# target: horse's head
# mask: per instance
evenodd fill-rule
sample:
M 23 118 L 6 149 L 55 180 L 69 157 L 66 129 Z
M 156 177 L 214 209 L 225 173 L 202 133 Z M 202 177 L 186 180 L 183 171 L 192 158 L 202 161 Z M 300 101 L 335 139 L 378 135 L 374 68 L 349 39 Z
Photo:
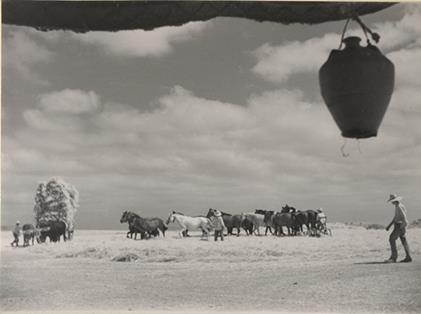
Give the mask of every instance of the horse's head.
M 281 213 L 289 213 L 291 208 L 287 203 L 286 205 L 282 207 Z
M 169 216 L 166 222 L 166 226 L 167 225 L 171 222 L 174 222 L 175 220 L 175 216 L 174 218 L 175 211 L 172 211 Z
M 206 218 L 210 218 L 210 217 L 214 216 L 214 209 L 211 208 L 210 207 L 206 216 Z
M 267 210 L 259 209 L 255 209 L 255 214 L 259 214 L 264 215 L 267 213 Z
M 129 217 L 129 213 L 128 211 L 124 211 L 120 220 L 120 223 L 123 223 L 128 222 Z

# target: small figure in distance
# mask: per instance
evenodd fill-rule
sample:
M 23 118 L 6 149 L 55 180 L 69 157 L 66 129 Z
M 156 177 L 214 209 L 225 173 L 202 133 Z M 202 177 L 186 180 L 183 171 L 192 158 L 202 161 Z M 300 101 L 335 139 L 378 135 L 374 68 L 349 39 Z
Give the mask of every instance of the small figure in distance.
M 21 233 L 21 228 L 19 220 L 18 222 L 17 220 L 14 228 L 12 232 L 13 232 L 14 239 L 12 243 L 11 241 L 11 245 L 12 247 L 15 243 L 17 248 L 18 247 L 19 239 L 19 237 Z
M 214 214 L 211 218 L 211 221 L 214 228 L 214 239 L 216 242 L 219 236 L 221 239 L 221 241 L 224 241 L 224 234 L 223 232 L 226 227 L 223 220 L 221 212 L 218 210 L 214 209 Z
M 396 262 L 398 256 L 396 244 L 396 241 L 399 237 L 405 250 L 406 256 L 401 262 L 407 263 L 412 261 L 410 254 L 409 246 L 405 236 L 406 232 L 406 228 L 408 224 L 408 218 L 407 220 L 406 210 L 403 204 L 401 203 L 402 197 L 398 196 L 394 194 L 391 194 L 387 202 L 391 202 L 395 207 L 395 214 L 393 219 L 390 224 L 386 228 L 387 232 L 393 224 L 394 228 L 390 235 L 389 239 L 391 250 L 391 257 L 384 262 L 391 263 Z

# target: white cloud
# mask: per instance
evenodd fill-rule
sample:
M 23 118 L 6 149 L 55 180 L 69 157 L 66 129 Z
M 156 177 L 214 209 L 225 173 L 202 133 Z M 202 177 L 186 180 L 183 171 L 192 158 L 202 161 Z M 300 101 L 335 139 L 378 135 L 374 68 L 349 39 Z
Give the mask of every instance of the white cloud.
M 419 151 L 421 146 L 420 107 L 414 107 L 408 116 L 396 106 L 406 92 L 393 101 L 377 138 L 361 142 L 362 155 L 358 153 L 357 144 L 351 141 L 346 150 L 352 154 L 347 160 L 340 156 L 339 149 L 343 142 L 339 132 L 324 105 L 308 101 L 302 91 L 281 89 L 252 95 L 245 106 L 202 98 L 178 85 L 158 99 L 155 110 L 146 112 L 122 104 L 100 103 L 102 110 L 92 115 L 57 112 L 41 107 L 25 112 L 27 125 L 11 138 L 7 137 L 4 143 L 6 172 L 10 177 L 26 177 L 35 182 L 53 175 L 68 177 L 94 204 L 98 204 L 98 195 L 104 195 L 109 202 L 108 206 L 118 208 L 131 204 L 159 211 L 177 208 L 196 214 L 205 206 L 218 206 L 234 211 L 256 207 L 277 207 L 282 202 L 292 202 L 300 206 L 327 206 L 340 198 L 342 202 L 357 194 L 362 200 L 394 190 L 398 187 L 419 183 Z M 78 91 L 86 96 L 90 92 Z M 66 98 L 72 104 L 73 98 Z
M 308 102 L 300 90 L 274 90 L 251 96 L 246 107 L 202 98 L 179 86 L 175 86 L 170 93 L 161 97 L 155 110 L 150 112 L 142 112 L 132 107 L 107 103 L 94 106 L 102 106 L 103 110 L 94 115 L 77 115 L 52 112 L 49 107 L 28 110 L 23 114 L 29 128 L 18 133 L 15 140 L 26 143 L 22 147 L 49 149 L 88 164 L 94 172 L 114 172 L 111 166 L 123 168 L 130 172 L 153 173 L 158 176 L 186 175 L 198 178 L 203 175 L 209 180 L 225 180 L 228 173 L 233 180 L 261 180 L 263 176 L 269 176 L 265 182 L 284 182 L 282 178 L 290 176 L 305 177 L 319 176 L 321 168 L 336 169 L 337 159 L 331 155 L 339 157 L 339 148 L 342 143 L 338 130 L 324 105 Z M 395 103 L 381 130 L 385 138 L 381 146 L 374 143 L 366 149 L 365 153 L 374 155 L 413 145 L 419 131 L 416 125 L 419 109 L 413 107 L 410 120 L 400 110 L 393 110 Z M 408 127 L 414 134 L 407 140 L 401 140 Z M 64 98 L 71 104 L 74 98 Z M 86 96 L 90 93 L 78 91 Z
M 284 82 L 292 75 L 297 73 L 312 72 L 317 71 L 320 67 L 327 59 L 330 50 L 338 45 L 338 34 L 327 34 L 320 38 L 315 38 L 302 42 L 297 41 L 289 42 L 277 46 L 269 44 L 265 44 L 258 48 L 254 53 L 257 58 L 257 63 L 253 68 L 253 72 L 261 76 L 263 79 L 276 82 Z
M 160 214 L 172 207 L 194 214 L 200 214 L 204 206 L 218 206 L 232 212 L 255 207 L 278 207 L 284 201 L 295 203 L 297 207 L 318 206 L 327 207 L 331 214 L 354 210 L 356 200 L 376 212 L 374 198 L 383 199 L 388 193 L 395 192 L 411 195 L 406 205 L 414 207 L 420 201 L 417 190 L 420 180 L 421 119 L 419 51 L 412 35 L 417 32 L 415 19 L 408 12 L 402 22 L 387 27 L 400 29 L 386 40 L 386 34 L 381 38 L 389 45 L 384 47 L 396 66 L 396 89 L 378 137 L 360 142 L 362 154 L 358 152 L 356 141 L 348 141 L 346 151 L 352 154 L 345 160 L 338 151 L 344 140 L 324 104 L 308 100 L 302 90 L 278 89 L 251 95 L 244 106 L 213 99 L 206 99 L 180 86 L 174 86 L 170 92 L 157 98 L 153 111 L 142 111 L 133 106 L 106 102 L 93 91 L 73 90 L 62 90 L 40 95 L 37 105 L 24 111 L 23 116 L 26 125 L 3 137 L 3 170 L 9 178 L 6 192 L 27 190 L 36 189 L 31 184 L 56 174 L 65 177 L 79 188 L 86 210 L 105 204 L 109 212 L 127 205 L 144 209 L 147 216 L 155 209 Z M 338 44 L 338 35 L 328 34 L 322 37 L 302 42 L 290 42 L 281 46 L 265 45 L 255 52 L 258 60 L 254 71 L 266 79 L 276 82 L 284 82 L 296 73 L 315 72 L 327 57 L 330 49 Z M 100 36 L 86 41 L 100 46 L 110 53 L 125 56 L 154 56 L 170 52 L 173 44 L 195 34 L 194 30 L 176 35 L 172 29 L 153 34 L 151 50 L 142 50 L 141 40 L 130 44 L 133 34 L 109 34 L 123 37 L 116 41 Z M 402 40 L 398 33 L 412 34 Z M 51 36 L 50 41 L 60 40 L 61 36 Z M 111 47 L 122 43 L 122 48 Z
M 86 92 L 79 90 L 66 89 L 57 92 L 53 92 L 40 95 L 39 105 L 45 112 L 60 113 L 58 112 L 77 114 L 85 113 L 94 112 L 99 109 L 100 101 L 98 96 L 92 91 Z
M 293 75 L 299 73 L 312 73 L 317 72 L 322 65 L 327 59 L 332 49 L 337 49 L 340 39 L 340 34 L 329 33 L 321 37 L 312 38 L 304 41 L 285 42 L 279 45 L 265 44 L 255 50 L 254 54 L 257 59 L 257 64 L 251 69 L 263 79 L 277 83 L 281 83 L 286 81 Z M 396 22 L 388 22 L 369 25 L 373 31 L 378 32 L 381 36 L 379 46 L 396 65 L 398 82 L 405 80 L 409 82 L 414 81 L 419 81 L 420 63 L 416 60 L 420 60 L 421 34 L 421 7 L 418 5 L 406 5 L 404 18 Z M 363 37 L 362 31 L 357 26 L 347 31 L 347 36 L 354 35 Z
M 173 49 L 173 45 L 185 41 L 189 40 L 204 30 L 210 24 L 205 22 L 191 22 L 182 26 L 176 27 L 171 26 L 158 28 L 152 31 L 136 30 L 113 32 L 90 32 L 83 34 L 73 34 L 73 38 L 75 38 L 86 44 L 96 45 L 103 49 L 108 53 L 119 56 L 136 57 L 161 56 L 170 53 Z
M 14 30 L 7 33 L 6 37 L 3 43 L 3 56 L 2 58 L 4 67 L 12 69 L 25 78 L 42 83 L 47 83 L 44 81 L 40 80 L 38 76 L 33 72 L 32 67 L 39 63 L 47 63 L 55 55 L 44 46 L 36 42 L 29 36 L 27 32 L 19 30 Z
M 28 109 L 23 112 L 23 116 L 24 120 L 30 127 L 35 129 L 47 131 L 68 130 L 75 129 L 81 127 L 81 121 L 79 117 L 71 116 L 67 115 L 59 116 L 51 114 L 41 110 L 35 109 Z
M 32 128 L 45 131 L 56 131 L 60 130 L 68 132 L 70 130 L 74 130 L 79 128 L 83 128 L 86 121 L 90 119 L 90 115 L 85 119 L 82 115 L 91 114 L 97 112 L 100 108 L 100 100 L 96 93 L 92 91 L 87 92 L 80 90 L 65 89 L 60 91 L 54 91 L 49 93 L 41 94 L 39 97 L 38 108 L 34 109 L 28 109 L 23 112 L 23 117 L 26 123 Z
M 396 87 L 409 86 L 421 88 L 421 79 L 420 75 L 421 71 L 421 47 L 417 48 L 409 49 L 403 49 L 389 53 L 387 56 L 394 63 L 395 67 Z
M 17 136 L 21 142 L 26 140 L 29 146 L 62 148 L 67 153 L 71 148 L 62 143 L 73 143 L 75 153 L 96 146 L 95 151 L 89 153 L 98 156 L 108 155 L 107 157 L 95 159 L 95 167 L 100 167 L 103 161 L 105 166 L 115 162 L 125 162 L 127 167 L 141 167 L 145 170 L 152 168 L 170 169 L 178 164 L 185 170 L 187 166 L 199 172 L 203 171 L 206 163 L 215 165 L 208 169 L 222 175 L 229 170 L 246 175 L 250 171 L 257 175 L 265 167 L 269 174 L 272 161 L 262 162 L 259 154 L 275 151 L 290 141 L 291 133 L 297 138 L 303 137 L 316 139 L 320 137 L 335 141 L 335 127 L 329 117 L 325 117 L 326 109 L 317 104 L 312 104 L 305 101 L 301 92 L 297 91 L 280 90 L 252 96 L 247 107 L 198 97 L 189 91 L 179 86 L 175 86 L 170 93 L 161 97 L 156 110 L 149 112 L 141 112 L 134 108 L 110 103 L 101 104 L 95 100 L 95 106 L 82 106 L 90 109 L 102 106 L 103 110 L 94 115 L 73 115 L 74 97 L 62 97 L 60 106 L 67 112 L 50 107 L 49 97 L 42 97 L 38 109 L 31 109 L 24 112 L 24 117 L 28 127 L 26 131 L 19 132 Z M 99 97 L 86 97 L 95 93 L 78 91 L 83 100 Z M 319 116 L 326 120 L 315 128 L 312 124 L 313 119 L 319 120 Z M 305 150 L 311 149 L 297 140 L 293 147 L 305 146 Z M 59 95 L 68 91 L 50 93 L 49 95 Z M 257 148 L 256 156 L 248 154 Z M 119 149 L 124 146 L 124 153 Z M 218 167 L 225 169 L 219 172 Z
M 419 112 L 421 105 L 421 87 L 415 87 L 411 86 L 404 86 L 397 88 L 394 92 L 392 96 L 392 101 L 391 110 L 396 110 L 401 112 L 404 114 L 408 114 L 415 113 Z
M 405 47 L 410 48 L 412 46 L 421 44 L 421 22 L 420 24 L 421 16 L 421 6 L 407 3 L 404 9 L 405 13 L 402 19 L 396 22 L 389 22 L 374 24 L 373 30 L 377 32 L 381 35 L 379 46 L 384 52 L 388 52 L 391 50 L 400 49 Z

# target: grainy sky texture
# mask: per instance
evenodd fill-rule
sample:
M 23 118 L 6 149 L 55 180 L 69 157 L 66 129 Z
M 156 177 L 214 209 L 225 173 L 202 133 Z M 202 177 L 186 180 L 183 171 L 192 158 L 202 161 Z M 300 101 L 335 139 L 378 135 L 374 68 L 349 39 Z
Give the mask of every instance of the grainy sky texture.
M 211 206 L 234 214 L 259 208 L 278 209 L 285 203 L 304 209 L 324 207 L 330 221 L 346 221 L 387 223 L 393 215 L 393 208 L 385 202 L 391 192 L 402 195 L 411 220 L 421 217 L 421 4 L 400 4 L 363 18 L 366 23 L 381 35 L 380 49 L 394 62 L 396 69 L 395 92 L 377 138 L 360 141 L 361 154 L 356 141 L 348 140 L 345 150 L 351 155 L 346 159 L 339 152 L 343 140 L 319 93 L 318 70 L 328 56 L 330 50 L 338 47 L 344 21 L 314 25 L 284 25 L 229 18 L 218 18 L 208 22 L 189 23 L 179 27 L 164 27 L 151 31 L 91 32 L 83 35 L 65 31 L 39 32 L 29 28 L 3 25 L 2 44 L 2 225 L 12 225 L 16 219 L 30 223 L 33 218 L 34 193 L 39 182 L 57 176 L 76 186 L 80 193 L 80 208 L 76 217 L 78 228 L 127 228 L 119 223 L 121 212 L 127 209 L 137 211 L 142 215 L 166 218 L 171 209 L 194 215 L 204 214 Z M 350 34 L 364 34 L 352 23 Z

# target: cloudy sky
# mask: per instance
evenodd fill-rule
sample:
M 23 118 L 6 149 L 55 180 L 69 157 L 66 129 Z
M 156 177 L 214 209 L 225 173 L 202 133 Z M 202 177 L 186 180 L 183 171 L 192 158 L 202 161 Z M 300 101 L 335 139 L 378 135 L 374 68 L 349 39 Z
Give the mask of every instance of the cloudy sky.
M 58 176 L 75 185 L 80 193 L 80 208 L 77 214 L 77 227 L 82 228 L 123 228 L 119 222 L 121 212 L 129 208 L 145 215 L 165 218 L 172 209 L 196 215 L 205 213 L 210 206 L 234 213 L 260 208 L 275 209 L 286 203 L 302 209 L 323 207 L 330 220 L 387 223 L 393 215 L 393 208 L 385 202 L 391 192 L 403 195 L 410 219 L 421 218 L 421 5 L 400 4 L 362 19 L 382 36 L 379 48 L 394 62 L 396 69 L 395 92 L 377 138 L 358 141 L 348 140 L 344 150 L 351 155 L 346 159 L 339 153 L 344 141 L 321 99 L 318 82 L 318 69 L 327 58 L 330 50 L 338 47 L 344 21 L 310 26 L 255 22 L 241 19 L 223 18 L 148 31 L 94 32 L 79 34 L 65 31 L 39 32 L 29 28 L 3 25 L 2 40 L 2 225 L 10 225 L 17 219 L 26 222 L 32 221 L 35 190 L 39 182 Z M 350 33 L 363 35 L 352 23 Z

